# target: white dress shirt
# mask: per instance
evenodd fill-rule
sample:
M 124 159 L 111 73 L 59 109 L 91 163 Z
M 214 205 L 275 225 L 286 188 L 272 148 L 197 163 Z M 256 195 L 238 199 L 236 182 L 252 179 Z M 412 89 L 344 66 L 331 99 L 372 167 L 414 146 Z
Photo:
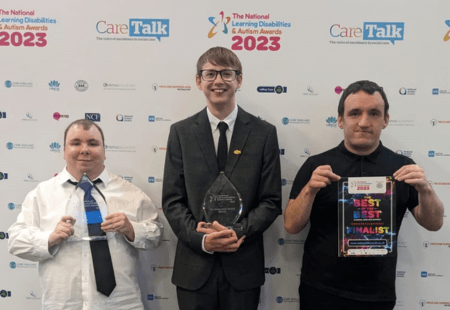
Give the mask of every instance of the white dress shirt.
M 39 261 L 39 275 L 43 292 L 42 297 L 43 309 L 109 309 L 144 309 L 137 280 L 137 269 L 138 249 L 145 250 L 158 247 L 163 230 L 158 220 L 158 212 L 148 196 L 136 186 L 109 172 L 105 169 L 99 177 L 102 182 L 96 185 L 106 198 L 106 202 L 96 190 L 92 189 L 92 195 L 98 203 L 103 220 L 108 213 L 124 212 L 132 224 L 135 234 L 135 242 L 129 242 L 125 236 L 119 233 L 107 233 L 108 241 L 117 285 L 109 297 L 97 292 L 89 241 L 81 241 L 82 237 L 88 236 L 83 203 L 84 191 L 66 181 L 69 180 L 76 181 L 65 168 L 60 174 L 47 181 L 41 183 L 27 195 L 17 220 L 9 229 L 9 252 L 21 258 L 33 261 Z M 71 238 L 79 241 L 66 240 L 50 248 L 48 246 L 48 238 L 64 215 L 70 215 L 77 219 L 74 225 L 75 234 Z

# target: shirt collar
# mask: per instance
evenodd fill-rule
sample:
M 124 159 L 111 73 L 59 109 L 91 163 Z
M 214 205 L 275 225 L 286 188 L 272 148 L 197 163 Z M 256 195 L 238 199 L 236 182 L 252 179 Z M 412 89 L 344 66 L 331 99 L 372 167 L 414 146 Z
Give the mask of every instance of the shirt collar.
M 343 140 L 339 145 L 338 147 L 340 151 L 344 154 L 345 158 L 350 162 L 354 162 L 361 159 L 362 158 L 364 158 L 372 162 L 376 163 L 380 154 L 382 150 L 383 146 L 381 141 L 379 141 L 379 145 L 375 151 L 368 155 L 361 156 L 353 153 L 346 149 L 345 145 Z
M 67 167 L 64 167 L 63 171 L 58 175 L 59 179 L 59 184 L 63 184 L 70 180 L 73 182 L 77 182 L 80 180 L 76 180 L 67 170 Z M 106 187 L 110 180 L 110 177 L 106 167 L 105 167 L 102 172 L 96 179 L 97 180 L 99 178 Z M 96 180 L 91 180 L 94 181 Z
M 237 117 L 238 109 L 237 103 L 234 110 L 223 120 L 222 121 L 228 124 L 228 128 L 232 134 Z M 211 127 L 211 129 L 213 133 L 217 130 L 218 130 L 217 126 L 221 120 L 220 120 L 213 115 L 207 107 L 207 113 L 208 117 Z

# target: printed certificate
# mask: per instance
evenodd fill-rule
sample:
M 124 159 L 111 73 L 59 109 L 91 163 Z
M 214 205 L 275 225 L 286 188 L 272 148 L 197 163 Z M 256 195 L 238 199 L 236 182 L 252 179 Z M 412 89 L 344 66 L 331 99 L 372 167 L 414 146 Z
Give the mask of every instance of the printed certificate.
M 388 256 L 393 255 L 393 250 L 396 231 L 395 222 L 395 180 L 391 177 L 351 177 L 347 178 L 342 178 L 339 182 L 338 195 L 338 242 L 339 246 L 338 257 L 361 257 Z

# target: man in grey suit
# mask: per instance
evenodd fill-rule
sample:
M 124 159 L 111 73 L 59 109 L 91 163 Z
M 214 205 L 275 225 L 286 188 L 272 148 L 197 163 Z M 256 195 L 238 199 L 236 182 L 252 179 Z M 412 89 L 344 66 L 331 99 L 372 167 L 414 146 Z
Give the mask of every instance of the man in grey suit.
M 265 281 L 264 262 L 263 233 L 281 213 L 281 182 L 279 152 L 276 130 L 274 126 L 246 112 L 236 104 L 235 95 L 241 85 L 243 77 L 241 64 L 237 56 L 230 50 L 220 47 L 214 47 L 204 53 L 197 62 L 196 82 L 198 87 L 205 94 L 207 107 L 198 113 L 171 126 L 168 142 L 165 166 L 162 203 L 165 215 L 171 227 L 178 238 L 172 281 L 177 287 L 178 304 L 181 310 L 204 309 L 257 309 L 259 301 L 260 287 Z M 240 194 L 243 202 L 243 211 L 238 221 L 240 229 L 228 229 L 216 222 L 209 228 L 203 224 L 206 220 L 202 208 L 204 196 L 222 170 Z M 221 157 L 221 137 L 226 140 L 226 165 L 220 169 L 217 157 Z M 219 128 L 225 125 L 226 131 L 219 132 Z

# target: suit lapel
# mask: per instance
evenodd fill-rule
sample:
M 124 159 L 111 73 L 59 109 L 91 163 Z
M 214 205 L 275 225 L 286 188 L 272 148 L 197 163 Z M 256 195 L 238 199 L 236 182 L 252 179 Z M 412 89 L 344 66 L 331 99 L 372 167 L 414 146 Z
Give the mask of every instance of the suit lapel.
M 219 170 L 216 155 L 214 147 L 214 141 L 212 136 L 211 127 L 209 120 L 207 116 L 206 108 L 201 111 L 195 121 L 193 130 L 194 132 L 200 148 L 207 163 L 213 175 L 219 175 Z
M 247 113 L 242 109 L 238 106 L 238 113 L 235 124 L 231 141 L 227 160 L 227 164 L 225 169 L 225 173 L 229 178 L 233 171 L 236 164 L 240 157 L 242 152 L 244 152 L 244 147 L 246 143 L 249 134 L 251 130 L 247 125 L 250 121 Z

